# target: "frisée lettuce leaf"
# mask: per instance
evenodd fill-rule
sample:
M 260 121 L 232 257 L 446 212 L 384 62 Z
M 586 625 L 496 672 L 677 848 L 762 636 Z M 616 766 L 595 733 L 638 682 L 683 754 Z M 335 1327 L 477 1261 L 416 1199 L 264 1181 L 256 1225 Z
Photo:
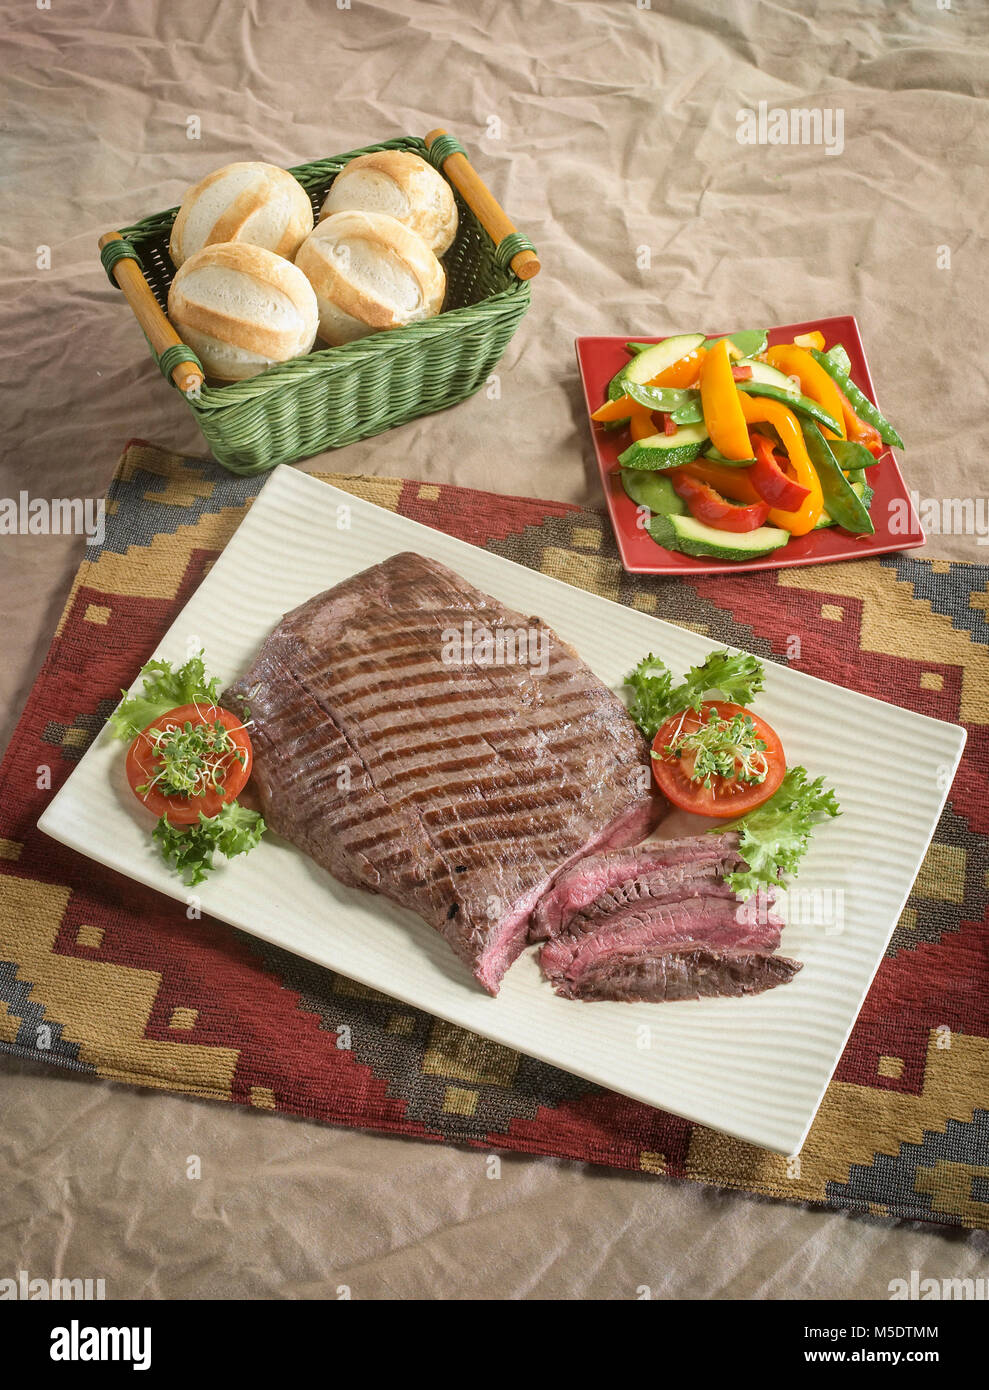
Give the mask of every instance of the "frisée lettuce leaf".
M 764 666 L 756 657 L 746 653 L 731 653 L 724 649 L 710 653 L 703 663 L 690 669 L 682 683 L 674 688 L 670 669 L 651 653 L 625 678 L 633 693 L 629 705 L 629 714 L 648 740 L 652 741 L 661 726 L 670 716 L 688 708 L 699 710 L 704 701 L 718 695 L 728 702 L 747 706 L 764 687 Z
M 632 696 L 628 705 L 629 715 L 645 736 L 651 741 L 666 718 L 672 683 L 672 674 L 664 662 L 650 653 L 625 677 L 625 684 L 631 688 Z
M 213 867 L 214 852 L 229 857 L 248 852 L 257 846 L 267 826 L 260 814 L 233 801 L 225 804 L 216 815 L 209 817 L 200 812 L 198 824 L 179 827 L 171 825 L 163 815 L 151 835 L 159 846 L 163 857 L 180 875 L 187 886 L 194 886 L 204 880 Z
M 807 848 L 813 828 L 820 821 L 841 814 L 834 789 L 824 789 L 823 776 L 809 782 L 805 768 L 798 766 L 788 769 L 780 786 L 768 800 L 733 822 L 720 821 L 711 834 L 734 830 L 741 834 L 739 852 L 745 861 L 747 868 L 725 876 L 726 882 L 741 897 L 747 897 L 765 885 L 781 885 L 785 874 L 795 872 Z
M 122 691 L 123 699 L 109 719 L 109 725 L 115 738 L 132 740 L 157 718 L 178 707 L 192 703 L 219 704 L 218 677 L 207 679 L 202 650 L 175 672 L 171 662 L 155 659 L 146 663 L 139 673 L 143 678 L 143 691 L 135 696 Z

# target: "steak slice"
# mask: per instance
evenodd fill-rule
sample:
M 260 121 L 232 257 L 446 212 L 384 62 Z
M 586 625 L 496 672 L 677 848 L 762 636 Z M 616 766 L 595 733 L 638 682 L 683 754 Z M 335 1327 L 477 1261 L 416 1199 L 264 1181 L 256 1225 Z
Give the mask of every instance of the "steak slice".
M 602 894 L 568 922 L 564 930 L 570 934 L 590 930 L 603 919 L 608 919 L 630 907 L 676 902 L 699 895 L 710 895 L 735 899 L 735 894 L 724 880 L 723 874 L 741 862 L 734 857 L 725 860 L 703 861 L 670 866 L 639 876 L 625 880 Z
M 573 919 L 605 895 L 627 883 L 666 877 L 673 892 L 680 874 L 685 886 L 692 875 L 687 870 L 694 867 L 713 877 L 729 871 L 737 865 L 739 837 L 735 831 L 665 840 L 652 840 L 634 847 L 614 850 L 585 858 L 558 877 L 551 891 L 540 902 L 533 919 L 530 935 L 532 940 L 545 940 L 568 928 Z M 689 896 L 689 889 L 674 896 Z
M 706 997 L 736 997 L 759 993 L 790 981 L 801 967 L 801 963 L 783 956 L 732 948 L 715 952 L 695 944 L 656 954 L 614 956 L 597 963 L 583 976 L 577 989 L 568 996 L 586 1001 L 668 1002 Z
M 739 901 L 724 884 L 720 890 L 669 903 L 641 901 L 601 918 L 577 917 L 571 931 L 547 942 L 540 952 L 540 964 L 559 995 L 569 998 L 661 1001 L 710 995 L 758 992 L 792 977 L 800 965 L 772 955 L 779 945 L 782 922 L 769 911 L 739 910 Z M 784 961 L 784 967 L 762 964 L 769 961 Z
M 575 978 L 593 961 L 612 954 L 650 948 L 674 947 L 683 943 L 701 943 L 716 948 L 743 945 L 771 953 L 779 946 L 782 923 L 770 912 L 752 914 L 745 912 L 739 921 L 739 899 L 723 884 L 718 892 L 706 893 L 702 887 L 695 896 L 671 902 L 641 902 L 599 919 L 576 918 L 573 930 L 544 943 L 539 957 L 545 973 L 552 979 L 559 977 Z
M 434 560 L 402 552 L 304 603 L 278 623 L 249 670 L 223 695 L 223 703 L 249 720 L 255 756 L 253 781 L 267 823 L 346 884 L 378 892 L 417 912 L 441 934 L 486 990 L 495 994 L 504 971 L 524 947 L 530 913 L 558 872 L 591 851 L 638 842 L 652 830 L 665 805 L 652 786 L 646 744 L 620 701 L 542 620 L 510 610 Z M 540 647 L 546 660 L 516 660 L 482 665 L 477 646 L 457 653 L 455 639 L 467 624 L 505 639 L 526 632 L 530 653 Z

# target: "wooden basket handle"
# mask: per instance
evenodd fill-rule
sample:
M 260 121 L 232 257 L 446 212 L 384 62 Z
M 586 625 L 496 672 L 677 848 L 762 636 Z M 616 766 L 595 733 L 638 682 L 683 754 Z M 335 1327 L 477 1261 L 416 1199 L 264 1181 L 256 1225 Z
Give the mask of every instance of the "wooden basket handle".
M 112 267 L 112 275 L 125 297 L 157 357 L 170 347 L 185 347 L 158 304 L 138 262 L 128 257 L 121 257 Z M 180 390 L 187 395 L 197 395 L 204 382 L 203 374 L 194 361 L 180 361 L 171 369 L 171 377 Z M 99 239 L 100 251 L 111 242 L 124 240 L 118 231 L 110 231 Z
M 508 236 L 518 231 L 466 157 L 458 152 L 453 152 L 443 162 L 443 172 L 460 194 L 497 246 Z M 520 280 L 529 280 L 540 272 L 541 264 L 535 252 L 527 249 L 521 249 L 511 258 L 511 268 Z M 425 136 L 427 148 L 439 137 L 449 133 L 442 129 L 435 129 Z

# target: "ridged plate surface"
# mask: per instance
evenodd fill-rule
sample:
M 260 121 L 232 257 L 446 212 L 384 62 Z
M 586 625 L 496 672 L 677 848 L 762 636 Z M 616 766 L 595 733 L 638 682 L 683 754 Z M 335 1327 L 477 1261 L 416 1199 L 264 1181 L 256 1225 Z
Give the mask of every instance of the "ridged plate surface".
M 270 837 L 251 855 L 226 862 L 197 890 L 203 910 L 265 940 L 480 1034 L 630 1096 L 785 1154 L 799 1150 L 926 851 L 964 744 L 965 731 L 771 663 L 757 708 L 780 733 L 790 761 L 824 774 L 837 789 L 844 813 L 817 832 L 800 874 L 800 919 L 784 930 L 782 950 L 805 964 L 792 983 L 754 998 L 651 1005 L 567 1002 L 553 995 L 530 950 L 509 970 L 497 999 L 484 995 L 438 935 L 415 916 L 377 896 L 345 888 L 288 843 Z M 649 650 L 661 655 L 678 675 L 708 654 L 710 639 L 582 591 L 372 505 L 285 466 L 273 474 L 233 538 L 153 655 L 180 663 L 201 644 L 222 685 L 247 667 L 264 638 L 285 612 L 319 591 L 403 549 L 433 556 L 512 607 L 541 616 L 572 644 L 606 683 L 617 688 L 626 672 Z M 123 746 L 103 731 L 38 822 L 47 835 L 177 900 L 184 922 L 188 890 L 162 863 L 148 833 L 149 821 L 125 783 Z M 826 923 L 814 923 L 810 904 L 821 904 Z

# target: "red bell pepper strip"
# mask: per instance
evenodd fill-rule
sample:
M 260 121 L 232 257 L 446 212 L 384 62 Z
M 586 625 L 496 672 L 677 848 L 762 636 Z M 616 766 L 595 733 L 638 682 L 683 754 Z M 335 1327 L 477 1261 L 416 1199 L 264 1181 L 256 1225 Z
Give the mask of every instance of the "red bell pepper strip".
M 835 383 L 835 388 L 840 399 L 843 422 L 848 440 L 862 444 L 877 459 L 885 447 L 878 430 L 871 424 L 861 419 L 856 413 L 848 398 Z
M 664 433 L 668 436 L 676 434 L 679 428 L 673 419 L 672 414 L 666 413 L 663 418 Z
M 742 365 L 732 365 L 732 376 L 734 381 L 738 382 L 751 380 L 753 375 L 752 368 L 749 364 Z
M 747 469 L 752 484 L 759 497 L 771 507 L 795 513 L 810 495 L 810 490 L 788 476 L 784 471 L 775 455 L 772 442 L 765 436 L 750 430 L 750 438 L 757 461 Z
M 764 502 L 741 505 L 727 501 L 708 484 L 700 482 L 675 469 L 669 472 L 675 491 L 684 499 L 692 516 L 703 523 L 718 529 L 736 533 L 756 530 L 766 522 L 770 506 Z

